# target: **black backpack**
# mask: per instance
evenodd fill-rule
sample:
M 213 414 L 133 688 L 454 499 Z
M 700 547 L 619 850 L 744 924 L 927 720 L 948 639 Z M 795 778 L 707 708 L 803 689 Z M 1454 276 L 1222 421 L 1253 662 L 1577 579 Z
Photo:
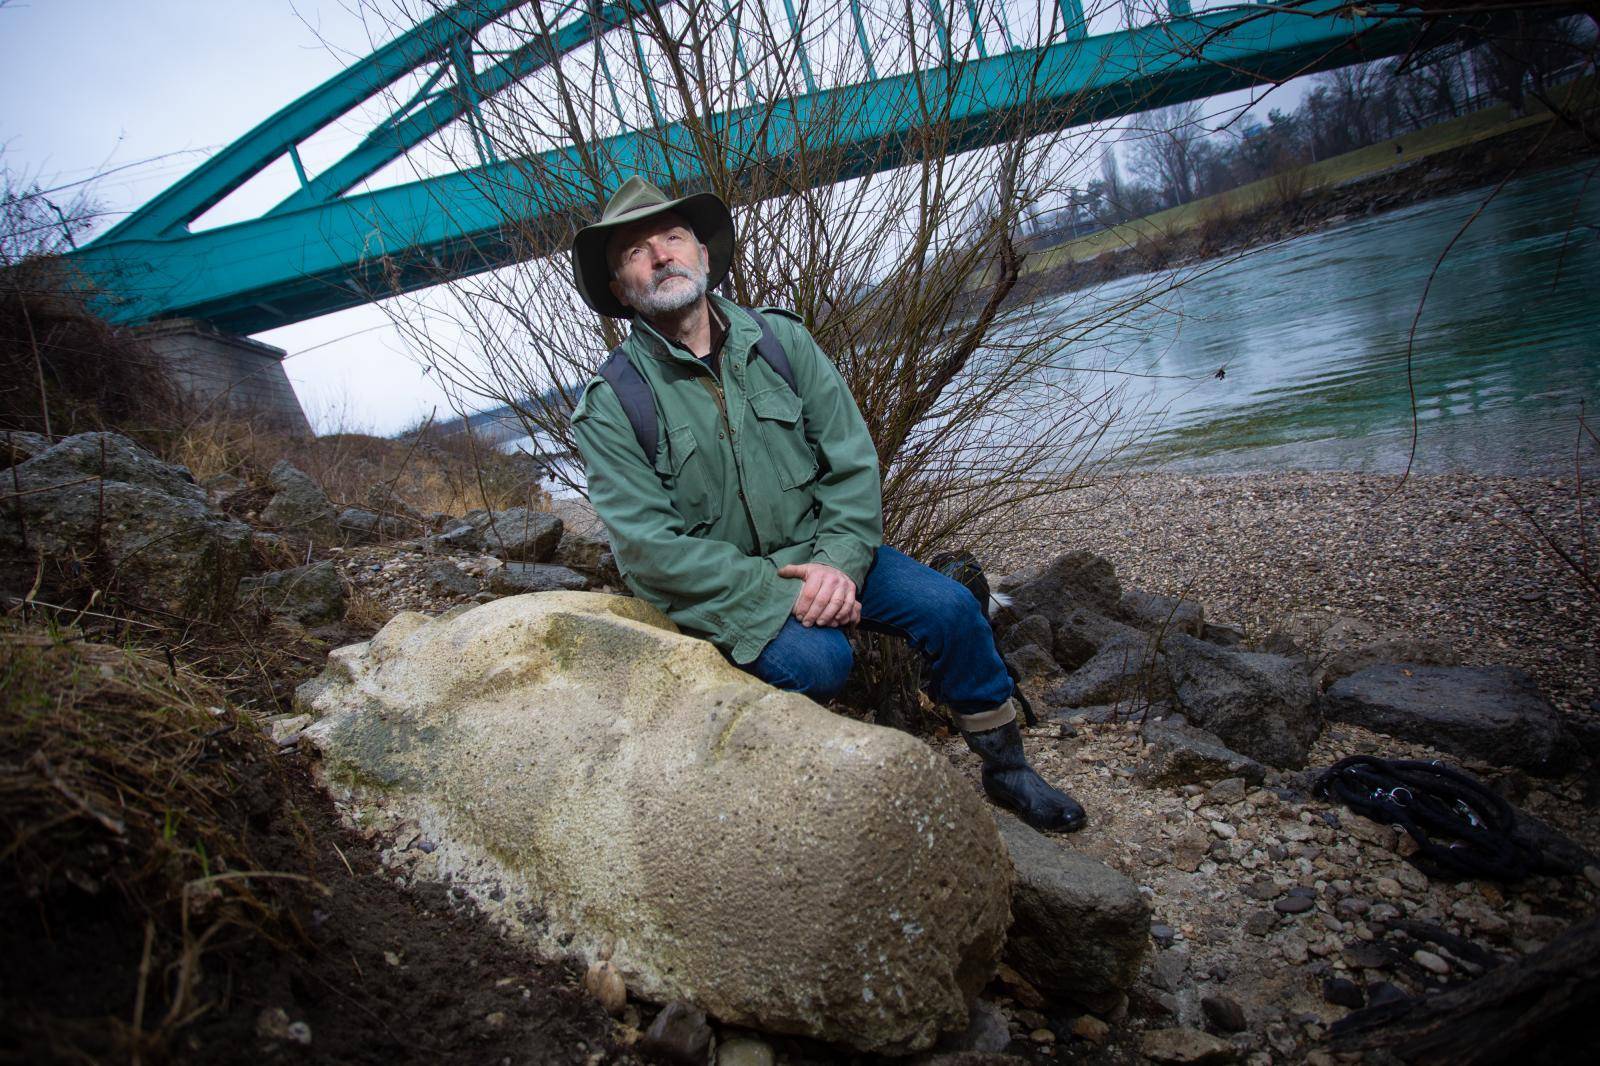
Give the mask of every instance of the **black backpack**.
M 654 465 L 656 459 L 659 421 L 653 395 L 647 383 L 619 344 L 598 369 L 598 374 L 612 386 L 633 429 L 644 454 L 650 464 Z M 764 311 L 742 309 L 753 317 L 762 332 L 757 344 L 757 352 L 779 375 L 793 392 L 799 394 L 791 365 L 786 352 L 772 330 Z

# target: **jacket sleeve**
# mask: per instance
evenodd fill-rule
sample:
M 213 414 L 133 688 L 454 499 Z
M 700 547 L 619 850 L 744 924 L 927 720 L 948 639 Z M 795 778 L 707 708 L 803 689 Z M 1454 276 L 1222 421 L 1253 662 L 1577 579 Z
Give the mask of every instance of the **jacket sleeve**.
M 815 549 L 812 560 L 840 569 L 860 588 L 877 549 L 883 543 L 882 500 L 878 456 L 861 413 L 841 374 L 804 327 L 789 320 L 774 321 L 789 356 L 802 400 L 806 436 L 818 456 L 819 474 L 814 491 L 820 506 Z
M 666 611 L 673 620 L 703 633 L 741 665 L 753 661 L 784 624 L 799 593 L 801 581 L 779 577 L 772 561 L 747 555 L 726 541 L 685 536 L 686 525 L 655 472 L 651 469 L 616 396 L 608 383 L 591 384 L 572 418 L 575 439 L 585 465 L 590 502 L 608 529 L 621 570 L 638 595 Z

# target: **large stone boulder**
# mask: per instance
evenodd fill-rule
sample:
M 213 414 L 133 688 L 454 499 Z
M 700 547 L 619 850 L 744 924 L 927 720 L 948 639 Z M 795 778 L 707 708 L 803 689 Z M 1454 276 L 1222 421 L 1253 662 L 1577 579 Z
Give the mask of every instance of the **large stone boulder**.
M 1005 961 L 1047 997 L 1071 999 L 1095 1010 L 1108 1010 L 1136 980 L 1149 942 L 1150 910 L 1132 880 L 1100 862 L 1059 845 L 1008 814 L 996 811 L 995 818 L 1017 875 L 1012 900 L 1013 921 L 1005 947 Z
M 64 439 L 6 472 L 6 493 L 20 493 L 0 507 L 0 585 L 19 594 L 31 588 L 41 554 L 46 562 L 46 585 L 62 582 L 93 585 L 120 602 L 162 611 L 177 618 L 220 619 L 233 609 L 236 587 L 250 560 L 251 529 L 215 510 L 185 467 L 166 464 L 125 437 L 109 433 L 87 433 Z
M 1051 693 L 1051 703 L 1072 707 L 1112 704 L 1135 698 L 1160 701 L 1169 695 L 1170 687 L 1165 659 L 1155 647 L 1153 639 L 1135 635 L 1117 635 L 1106 641 L 1095 654 Z
M 553 591 L 578 591 L 589 587 L 589 578 L 562 565 L 511 562 L 490 573 L 489 584 L 491 591 L 501 594 L 514 594 Z
M 1085 550 L 1066 552 L 1049 563 L 1037 568 L 1006 576 L 998 581 L 997 590 L 1010 598 L 1013 609 L 1020 615 L 1041 614 L 1051 617 L 1078 607 L 1086 607 L 1102 614 L 1113 613 L 1117 608 L 1123 594 L 1111 562 Z
M 1204 611 L 1197 601 L 1151 593 L 1136 589 L 1128 589 L 1122 594 L 1117 610 L 1123 619 L 1145 630 L 1159 634 L 1182 633 L 1199 638 L 1203 636 L 1205 628 Z
M 1366 669 L 1334 683 L 1325 694 L 1329 717 L 1496 765 L 1521 767 L 1535 773 L 1557 773 L 1569 766 L 1574 753 L 1558 711 L 1541 695 L 1535 682 L 1526 673 L 1511 667 L 1445 667 L 1416 664 L 1387 664 Z
M 1303 662 L 1280 656 L 1231 650 L 1184 635 L 1173 635 L 1163 642 L 1176 702 L 1188 720 L 1218 737 L 1231 749 L 1275 767 L 1302 767 L 1322 727 L 1322 712 Z
M 1168 787 L 1239 777 L 1252 784 L 1260 784 L 1265 776 L 1264 768 L 1257 761 L 1230 749 L 1215 735 L 1188 723 L 1180 716 L 1150 716 L 1141 727 L 1141 737 L 1149 747 L 1145 757 L 1135 769 L 1135 777 L 1147 786 Z
M 269 471 L 268 486 L 273 492 L 272 498 L 260 513 L 261 520 L 271 527 L 293 535 L 306 537 L 319 544 L 336 544 L 340 538 L 337 522 L 337 510 L 314 480 L 286 460 L 281 460 Z
M 686 1000 L 730 1024 L 815 1037 L 881 1053 L 929 1048 L 941 1031 L 964 1028 L 972 1000 L 993 973 L 1009 919 L 1010 863 L 985 803 L 947 761 L 911 736 L 836 716 L 803 697 L 771 688 L 731 665 L 708 643 L 680 635 L 663 616 L 638 599 L 585 593 L 548 593 L 507 598 L 433 618 L 401 613 L 368 643 L 335 651 L 324 675 L 297 694 L 298 706 L 319 716 L 306 735 L 322 748 L 328 780 L 416 820 L 437 845 L 430 857 L 515 937 L 592 960 L 607 952 L 631 989 L 656 1001 Z

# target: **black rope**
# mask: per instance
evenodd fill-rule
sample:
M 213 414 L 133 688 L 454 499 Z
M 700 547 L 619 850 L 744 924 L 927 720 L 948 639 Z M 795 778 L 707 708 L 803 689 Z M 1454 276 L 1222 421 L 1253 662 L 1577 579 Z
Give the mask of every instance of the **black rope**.
M 1531 844 L 1515 838 L 1516 813 L 1509 803 L 1471 776 L 1443 763 L 1408 760 L 1387 760 L 1371 756 L 1353 756 L 1336 763 L 1317 779 L 1312 793 L 1338 801 L 1371 820 L 1405 830 L 1416 842 L 1419 850 L 1408 859 L 1428 876 L 1470 876 L 1506 881 L 1519 880 L 1540 867 L 1541 855 Z

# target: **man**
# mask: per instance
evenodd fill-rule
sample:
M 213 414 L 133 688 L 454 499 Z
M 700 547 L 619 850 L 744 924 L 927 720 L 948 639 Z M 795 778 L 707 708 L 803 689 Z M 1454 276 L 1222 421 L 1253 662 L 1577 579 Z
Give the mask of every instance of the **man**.
M 825 701 L 842 689 L 853 660 L 845 628 L 858 623 L 905 637 L 930 660 L 930 694 L 953 709 L 969 745 L 982 759 L 986 794 L 1040 829 L 1071 832 L 1085 821 L 1082 807 L 1039 777 L 1024 758 L 1010 679 L 978 603 L 964 587 L 882 543 L 882 508 L 877 455 L 861 415 L 841 376 L 794 315 L 781 311 L 749 312 L 707 291 L 727 277 L 733 250 L 732 217 L 723 201 L 709 193 L 674 200 L 638 177 L 627 180 L 607 205 L 600 221 L 578 232 L 573 249 L 576 286 L 587 304 L 602 315 L 632 319 L 630 336 L 586 388 L 571 418 L 593 505 L 606 525 L 620 569 L 635 593 L 769 683 Z

